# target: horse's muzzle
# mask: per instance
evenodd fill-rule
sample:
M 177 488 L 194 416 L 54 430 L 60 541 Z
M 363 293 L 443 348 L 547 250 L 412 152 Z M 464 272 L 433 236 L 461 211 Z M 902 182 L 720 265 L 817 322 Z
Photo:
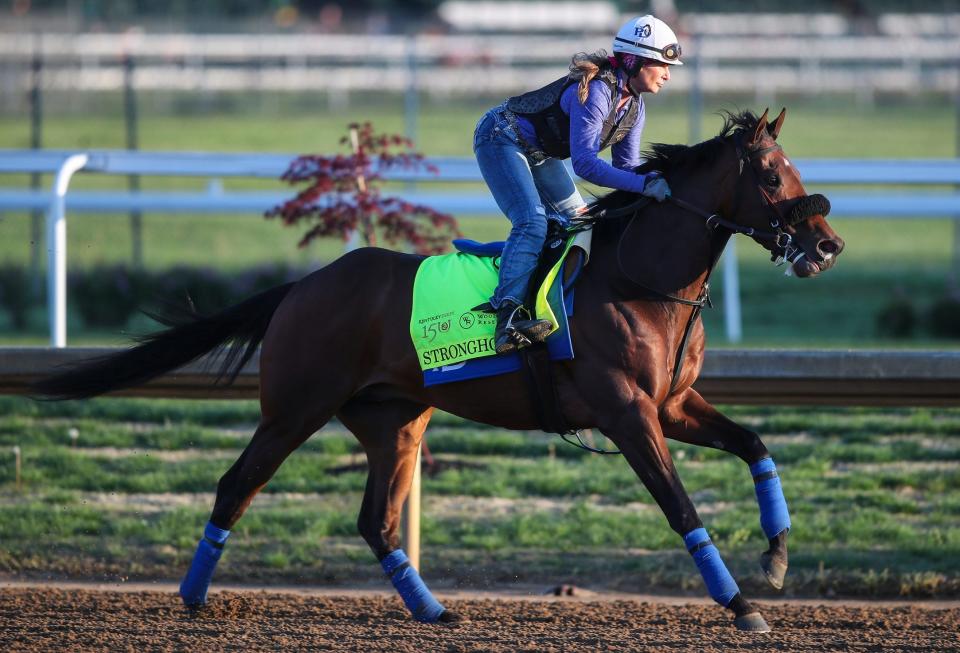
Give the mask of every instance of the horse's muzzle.
M 833 237 L 823 238 L 818 241 L 814 253 L 809 251 L 804 247 L 805 256 L 793 264 L 793 270 L 796 275 L 801 278 L 813 276 L 829 269 L 835 264 L 838 256 L 843 250 L 845 243 L 835 234 Z

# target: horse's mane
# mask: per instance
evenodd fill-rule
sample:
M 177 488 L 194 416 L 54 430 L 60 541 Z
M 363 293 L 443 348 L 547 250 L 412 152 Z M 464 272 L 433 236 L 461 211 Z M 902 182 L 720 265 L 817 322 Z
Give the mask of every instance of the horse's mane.
M 668 177 L 680 169 L 697 167 L 703 163 L 714 161 L 724 145 L 724 139 L 739 131 L 755 130 L 759 118 L 750 111 L 743 111 L 736 114 L 724 110 L 721 114 L 725 120 L 719 133 L 714 138 L 692 146 L 657 143 L 651 145 L 650 149 L 642 152 L 646 162 L 637 168 L 636 172 L 649 172 L 656 169 Z
M 720 131 L 715 137 L 703 142 L 690 146 L 679 144 L 653 143 L 649 149 L 643 152 L 645 162 L 634 170 L 638 173 L 647 173 L 655 170 L 661 172 L 668 181 L 676 174 L 715 161 L 724 147 L 726 138 L 738 132 L 755 130 L 760 118 L 748 110 L 737 113 L 726 111 L 721 112 L 724 121 Z M 618 208 L 635 201 L 637 197 L 637 193 L 617 190 L 598 198 L 590 204 L 589 214 L 595 215 L 601 210 Z M 605 232 L 608 226 L 619 231 L 625 223 L 621 220 L 600 220 L 598 233 Z

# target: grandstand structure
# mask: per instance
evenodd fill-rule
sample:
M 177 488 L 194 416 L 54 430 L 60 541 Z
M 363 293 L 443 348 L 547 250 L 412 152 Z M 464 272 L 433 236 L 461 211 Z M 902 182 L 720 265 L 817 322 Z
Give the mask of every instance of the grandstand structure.
M 326 89 L 334 93 L 419 91 L 434 96 L 508 94 L 557 77 L 557 65 L 575 52 L 607 47 L 611 30 L 623 17 L 606 2 L 594 2 L 599 8 L 588 13 L 602 21 L 583 21 L 579 33 L 569 30 L 576 13 L 563 10 L 563 3 L 548 3 L 553 10 L 537 13 L 538 3 L 522 3 L 523 13 L 505 11 L 503 3 L 447 2 L 437 12 L 445 21 L 446 33 L 392 34 L 295 33 L 219 34 L 157 33 L 133 29 L 120 33 L 35 33 L 23 30 L 4 34 L 0 42 L 0 96 L 13 103 L 30 88 L 32 61 L 42 61 L 44 90 L 75 91 L 112 91 L 124 88 L 126 60 L 135 61 L 134 88 L 146 91 L 226 91 L 293 92 Z M 853 92 L 869 101 L 877 94 L 957 93 L 960 88 L 960 14 L 888 13 L 865 19 L 830 13 L 739 14 L 735 13 L 686 13 L 675 17 L 692 74 L 676 75 L 671 90 L 754 94 L 765 99 L 777 93 Z M 513 31 L 521 25 L 556 25 L 554 33 Z M 553 16 L 554 23 L 528 20 L 531 15 Z

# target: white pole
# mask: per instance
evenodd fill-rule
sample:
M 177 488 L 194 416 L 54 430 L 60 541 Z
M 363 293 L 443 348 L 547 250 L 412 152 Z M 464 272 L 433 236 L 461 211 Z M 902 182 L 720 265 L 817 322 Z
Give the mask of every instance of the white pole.
M 75 154 L 68 157 L 63 163 L 56 174 L 50 206 L 47 214 L 46 231 L 48 266 L 48 309 L 51 346 L 59 348 L 66 347 L 66 231 L 65 198 L 73 174 L 84 167 L 88 161 L 88 154 Z
M 411 488 L 404 508 L 402 525 L 404 548 L 412 567 L 420 571 L 420 519 L 421 497 L 421 450 L 418 446 Z
M 729 240 L 723 255 L 724 275 L 724 304 L 725 324 L 728 343 L 739 343 L 742 338 L 742 322 L 740 304 L 740 296 L 738 272 L 738 263 L 736 249 L 736 239 L 733 235 Z
M 19 446 L 15 446 L 11 449 L 14 455 L 15 467 L 15 487 L 18 492 L 21 488 L 21 450 Z

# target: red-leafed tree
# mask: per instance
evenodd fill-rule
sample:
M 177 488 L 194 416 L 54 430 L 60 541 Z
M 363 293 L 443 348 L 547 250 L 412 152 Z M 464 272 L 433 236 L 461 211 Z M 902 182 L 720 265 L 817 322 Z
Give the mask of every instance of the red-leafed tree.
M 460 235 L 455 218 L 426 206 L 414 204 L 395 197 L 384 197 L 377 186 L 386 172 L 394 170 L 426 171 L 438 174 L 436 167 L 426 163 L 422 154 L 414 151 L 412 141 L 399 135 L 374 134 L 372 124 L 349 124 L 349 135 L 341 139 L 341 144 L 350 146 L 351 153 L 331 156 L 302 156 L 293 161 L 282 179 L 295 186 L 306 184 L 295 197 L 268 211 L 266 218 L 278 217 L 287 225 L 305 224 L 310 226 L 299 243 L 302 248 L 317 237 L 338 236 L 346 240 L 352 232 L 358 231 L 369 245 L 376 245 L 378 235 L 390 245 L 407 244 L 420 254 L 434 254 L 443 252 L 452 238 Z

